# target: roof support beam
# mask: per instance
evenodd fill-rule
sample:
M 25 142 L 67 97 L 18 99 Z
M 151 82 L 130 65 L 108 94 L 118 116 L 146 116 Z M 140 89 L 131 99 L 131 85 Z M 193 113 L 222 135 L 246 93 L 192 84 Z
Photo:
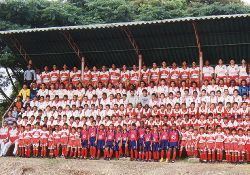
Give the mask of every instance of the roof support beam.
M 27 64 L 31 64 L 30 63 L 32 64 L 31 58 L 30 57 L 25 50 L 22 45 L 16 37 L 12 34 L 13 35 L 9 35 L 9 38 L 12 43 L 16 49 L 17 49 L 19 53 L 24 59 Z
M 141 53 L 138 45 L 134 38 L 132 33 L 127 26 L 123 26 L 125 27 L 121 27 L 121 29 L 126 35 L 128 39 L 135 51 L 138 59 L 139 76 L 140 78 L 141 76 L 141 71 L 142 67 L 143 59 L 142 53 Z
M 86 59 L 82 53 L 79 47 L 74 40 L 70 33 L 71 32 L 64 30 L 66 31 L 62 31 L 62 33 L 64 37 L 67 41 L 69 45 L 77 56 L 79 60 L 79 61 L 81 64 L 83 59 L 86 66 Z
M 200 75 L 200 86 L 202 83 L 203 77 L 202 79 L 203 71 L 202 73 L 203 69 L 203 54 L 201 46 L 199 34 L 197 30 L 197 26 L 195 21 L 192 21 L 192 24 L 196 40 L 196 42 L 199 54 L 199 59 Z

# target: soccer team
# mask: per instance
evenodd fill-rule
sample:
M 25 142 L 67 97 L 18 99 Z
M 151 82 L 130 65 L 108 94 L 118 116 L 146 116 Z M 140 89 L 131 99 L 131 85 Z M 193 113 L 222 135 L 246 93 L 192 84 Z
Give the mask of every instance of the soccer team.
M 60 72 L 54 65 L 51 72 L 46 66 L 41 74 L 37 73 L 35 82 L 31 84 L 29 93 L 25 94 L 20 93 L 14 110 L 18 111 L 18 119 L 10 127 L 6 122 L 0 130 L 0 156 L 6 155 L 10 146 L 14 145 L 13 154 L 23 157 L 57 157 L 62 156 L 68 158 L 98 159 L 102 157 L 107 160 L 123 157 L 130 157 L 131 160 L 146 161 L 174 162 L 176 158 L 193 157 L 199 157 L 202 162 L 212 162 L 225 160 L 233 163 L 250 162 L 250 131 L 249 108 L 249 77 L 245 60 L 240 67 L 232 59 L 229 66 L 224 65 L 221 59 L 215 69 L 206 61 L 202 71 L 203 80 L 201 85 L 200 78 L 200 69 L 194 62 L 190 68 L 184 60 L 181 69 L 174 63 L 169 68 L 164 61 L 160 69 L 155 62 L 150 70 L 145 65 L 140 73 L 135 65 L 130 72 L 124 64 L 121 71 L 113 65 L 108 71 L 104 65 L 99 72 L 95 66 L 90 71 L 87 66 L 82 74 L 75 66 L 70 73 L 65 64 Z

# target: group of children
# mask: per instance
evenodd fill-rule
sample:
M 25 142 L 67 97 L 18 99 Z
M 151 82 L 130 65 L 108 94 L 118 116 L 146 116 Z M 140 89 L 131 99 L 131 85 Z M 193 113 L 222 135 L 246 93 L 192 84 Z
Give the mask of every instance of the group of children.
M 122 157 L 130 157 L 130 160 L 145 161 L 175 162 L 177 155 L 179 158 L 192 157 L 199 157 L 201 162 L 221 162 L 225 159 L 227 162 L 236 163 L 250 162 L 250 129 L 246 130 L 242 128 L 223 128 L 219 125 L 214 128 L 207 126 L 198 128 L 193 126 L 180 128 L 173 124 L 170 126 L 166 124 L 159 126 L 156 125 L 150 126 L 141 121 L 138 127 L 134 122 L 130 125 L 122 125 L 114 126 L 114 123 L 107 126 L 100 124 L 99 127 L 94 119 L 89 127 L 85 124 L 81 127 L 69 127 L 66 123 L 62 126 L 56 125 L 52 128 L 45 125 L 40 126 L 40 122 L 34 125 L 28 124 L 25 126 L 18 126 L 15 122 L 10 128 L 6 124 L 0 129 L 1 155 L 5 155 L 12 144 L 14 145 L 14 149 L 13 154 L 22 157 L 57 157 L 61 156 L 66 158 L 99 159 L 102 157 L 106 160 L 115 159 L 117 160 Z

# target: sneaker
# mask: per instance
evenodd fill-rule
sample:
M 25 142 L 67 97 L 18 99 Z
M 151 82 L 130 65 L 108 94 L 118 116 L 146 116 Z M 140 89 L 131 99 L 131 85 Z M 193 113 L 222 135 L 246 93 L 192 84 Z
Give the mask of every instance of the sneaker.
M 169 160 L 167 158 L 165 162 L 167 162 L 168 164 Z
M 163 162 L 164 161 L 162 157 L 160 160 L 160 162 Z
M 172 160 L 171 163 L 175 163 L 175 160 Z

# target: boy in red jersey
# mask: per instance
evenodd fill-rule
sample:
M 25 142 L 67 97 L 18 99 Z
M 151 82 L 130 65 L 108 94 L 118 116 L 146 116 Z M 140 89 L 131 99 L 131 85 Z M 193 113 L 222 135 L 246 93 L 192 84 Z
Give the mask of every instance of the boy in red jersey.
M 53 148 L 54 152 L 55 153 L 53 153 L 55 157 L 58 157 L 59 153 L 60 146 L 61 134 L 59 129 L 59 125 L 55 125 L 55 131 L 53 131 L 52 136 L 53 134 L 54 144 L 54 150 Z
M 167 155 L 167 160 L 165 161 L 169 161 L 170 160 L 171 152 L 172 154 L 172 163 L 174 163 L 175 162 L 177 149 L 179 146 L 180 137 L 179 132 L 176 127 L 176 124 L 172 124 L 172 127 L 170 131 L 169 132 L 169 149 Z
M 18 135 L 18 156 L 20 157 L 24 157 L 25 153 L 25 149 L 24 134 L 25 128 L 26 127 L 22 126 L 20 127 L 20 131 Z
M 62 157 L 65 157 L 67 154 L 67 150 L 68 140 L 69 134 L 68 125 L 66 122 L 63 126 L 63 128 L 60 132 L 61 137 L 60 142 L 60 144 L 62 148 Z
M 122 153 L 122 128 L 119 124 L 117 127 L 117 129 L 115 135 L 115 147 L 114 145 L 115 157 L 118 161 Z
M 237 149 L 238 153 L 238 159 L 239 163 L 243 163 L 245 159 L 245 155 L 244 157 L 246 151 L 245 149 L 246 141 L 246 137 L 243 132 L 243 130 L 244 129 L 240 128 L 238 130 L 238 151 Z
M 225 151 L 226 155 L 226 159 L 229 164 L 231 161 L 231 151 L 232 153 L 231 147 L 231 143 L 232 137 L 230 133 L 230 129 L 229 128 L 225 128 L 224 131 L 225 131 L 224 146 Z
M 114 125 L 112 124 L 110 124 L 108 130 L 106 134 L 107 136 L 106 135 L 106 140 L 104 154 L 104 158 L 105 160 L 109 160 L 111 159 L 113 155 L 113 151 L 115 136 Z
M 249 163 L 250 161 L 250 129 L 248 129 L 246 135 L 246 142 L 245 147 L 246 153 L 247 163 Z
M 165 154 L 167 157 L 168 144 L 168 140 L 169 138 L 168 133 L 167 124 L 164 124 L 161 132 L 160 133 L 160 141 L 161 157 L 160 162 L 164 162 L 163 161 Z
M 153 142 L 152 144 L 153 158 L 155 162 L 158 162 L 159 160 L 159 136 L 158 127 L 155 125 L 154 125 L 152 133 Z
M 28 124 L 27 125 L 24 132 L 24 138 L 25 152 L 25 156 L 29 158 L 31 155 L 31 145 L 32 141 L 31 143 L 32 135 L 31 126 L 32 125 Z
M 97 139 L 97 146 L 96 144 L 97 148 L 97 159 L 98 159 L 100 158 L 101 150 L 102 152 L 105 146 L 105 142 L 106 136 L 105 128 L 103 124 L 102 123 L 99 127 L 98 131 L 97 132 L 97 137 L 96 135 Z
M 77 152 L 77 143 L 79 136 L 75 127 L 73 127 L 72 126 L 71 131 L 69 134 L 69 140 L 67 148 L 68 153 L 69 157 L 71 157 L 76 158 Z
M 47 127 L 48 126 L 44 125 L 43 124 L 42 131 L 40 131 L 40 141 L 41 153 L 41 157 L 46 157 L 47 155 L 47 148 L 48 144 L 49 130 L 48 132 Z
M 87 129 L 87 125 L 85 124 L 84 123 L 83 128 L 80 133 L 81 140 L 82 150 L 82 158 L 85 159 L 87 158 L 87 154 L 88 140 L 88 134 L 89 134 Z
M 39 145 L 40 134 L 41 130 L 39 125 L 41 124 L 37 123 L 36 122 L 35 127 L 36 128 L 32 129 L 32 144 L 33 152 L 33 156 L 38 157 Z
M 215 160 L 215 136 L 212 130 L 213 129 L 209 127 L 207 131 L 206 142 L 206 144 L 208 152 L 208 161 L 210 162 L 214 162 Z
M 187 136 L 188 132 L 185 127 L 182 127 L 181 129 L 181 133 L 180 134 L 181 138 L 180 141 L 181 139 L 180 144 L 179 157 L 181 158 L 187 142 Z
M 200 157 L 200 161 L 202 162 L 206 162 L 207 160 L 207 156 L 206 141 L 206 133 L 204 131 L 204 127 L 201 127 L 199 131 L 200 131 L 197 142 L 197 146 L 199 151 Z
M 217 127 L 217 132 L 215 134 L 215 147 L 217 155 L 217 161 L 222 162 L 223 156 L 224 145 L 225 135 L 222 131 L 222 130 L 221 126 L 217 126 L 216 129 Z
M 52 129 L 49 129 L 48 144 L 49 156 L 51 159 L 54 155 L 54 150 L 56 146 L 55 145 L 55 139 L 54 138 Z
M 231 143 L 231 147 L 232 157 L 231 162 L 233 163 L 237 163 L 238 161 L 238 143 L 239 141 L 236 129 L 233 128 L 232 130 Z
M 128 136 L 127 125 L 125 124 L 123 124 L 122 133 L 122 153 L 124 157 L 127 157 L 129 155 L 128 142 Z
M 144 136 L 144 147 L 145 159 L 146 161 L 150 161 L 151 160 L 151 156 L 152 140 L 152 134 L 150 130 L 150 127 L 148 126 L 147 125 L 146 130 Z
M 144 140 L 144 133 L 145 135 L 144 123 L 142 120 L 140 123 L 140 127 L 138 128 L 138 132 L 139 136 L 137 144 L 139 152 L 139 160 L 143 160 L 144 158 L 144 152 L 143 150 L 144 146 L 144 142 L 143 144 Z
M 89 144 L 90 158 L 91 160 L 95 159 L 96 155 L 96 137 L 97 133 L 96 122 L 97 121 L 93 120 L 90 127 L 89 128 L 89 136 L 88 134 L 89 138 L 88 140 Z
M 136 160 L 138 156 L 137 147 L 138 133 L 136 129 L 136 125 L 134 122 L 131 126 L 131 128 L 128 134 L 130 150 L 130 159 L 132 162 L 135 158 Z

